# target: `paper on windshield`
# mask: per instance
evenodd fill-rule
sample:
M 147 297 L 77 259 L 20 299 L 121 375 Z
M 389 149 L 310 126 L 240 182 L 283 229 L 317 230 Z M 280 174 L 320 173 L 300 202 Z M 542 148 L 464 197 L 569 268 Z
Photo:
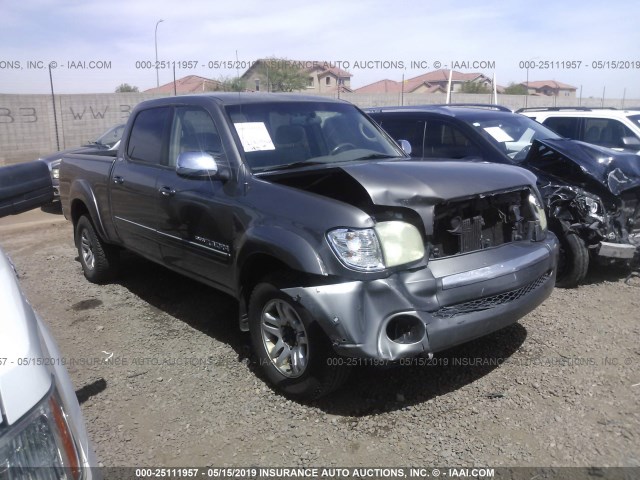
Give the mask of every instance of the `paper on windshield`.
M 245 152 L 261 151 L 268 150 L 275 150 L 275 147 L 267 129 L 263 122 L 237 122 L 239 123 L 234 123 Z
M 509 135 L 500 127 L 487 127 L 483 129 L 490 135 L 498 142 L 511 142 L 515 140 Z

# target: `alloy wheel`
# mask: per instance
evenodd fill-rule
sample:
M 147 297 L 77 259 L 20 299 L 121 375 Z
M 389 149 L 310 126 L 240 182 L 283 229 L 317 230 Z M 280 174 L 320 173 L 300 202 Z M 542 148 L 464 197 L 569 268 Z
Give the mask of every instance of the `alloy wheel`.
M 301 376 L 307 368 L 309 351 L 307 333 L 301 318 L 293 307 L 283 299 L 272 299 L 265 306 L 262 311 L 260 324 L 263 343 L 267 354 L 272 363 L 283 376 L 294 378 Z

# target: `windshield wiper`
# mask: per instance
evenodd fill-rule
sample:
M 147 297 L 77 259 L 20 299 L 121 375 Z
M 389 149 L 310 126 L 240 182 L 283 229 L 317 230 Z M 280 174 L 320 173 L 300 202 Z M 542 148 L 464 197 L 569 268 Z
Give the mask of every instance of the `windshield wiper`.
M 399 157 L 380 153 L 375 153 L 361 157 L 352 159 L 334 160 L 332 157 L 324 161 L 320 160 L 305 160 L 279 165 L 261 170 L 260 173 L 297 168 L 316 165 L 322 165 L 346 163 L 356 161 L 376 159 L 397 158 L 403 158 Z
M 373 153 L 368 155 L 361 157 L 353 159 L 352 161 L 365 160 L 376 159 L 397 158 L 404 158 L 400 156 L 394 156 L 386 154 L 380 153 Z
M 326 164 L 326 162 L 316 161 L 302 160 L 304 161 L 291 162 L 293 163 L 279 165 L 271 167 L 261 170 L 261 172 L 269 172 L 273 171 L 290 169 L 299 167 L 317 165 L 322 164 Z

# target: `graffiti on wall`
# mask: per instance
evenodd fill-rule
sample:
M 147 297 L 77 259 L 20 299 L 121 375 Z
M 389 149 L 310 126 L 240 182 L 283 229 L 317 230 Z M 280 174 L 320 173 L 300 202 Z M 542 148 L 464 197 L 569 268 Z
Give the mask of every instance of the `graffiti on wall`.
M 5 124 L 22 124 L 37 123 L 42 115 L 36 107 L 20 107 L 14 108 L 0 107 L 0 125 Z M 88 105 L 90 106 L 76 107 L 70 106 L 66 110 L 63 110 L 63 115 L 66 113 L 73 120 L 103 120 L 108 112 L 113 111 L 109 105 L 105 106 L 100 106 Z M 117 108 L 117 113 L 121 119 L 127 119 L 131 112 L 133 105 L 121 104 Z
M 16 109 L 12 109 L 4 107 L 0 107 L 0 124 L 25 123 L 37 123 L 39 118 L 36 108 L 32 107 L 20 107 Z

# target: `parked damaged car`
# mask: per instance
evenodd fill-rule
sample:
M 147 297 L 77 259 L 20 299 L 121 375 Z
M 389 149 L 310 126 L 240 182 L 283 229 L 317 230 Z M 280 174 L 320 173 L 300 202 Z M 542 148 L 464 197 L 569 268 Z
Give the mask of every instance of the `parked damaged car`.
M 558 286 L 571 287 L 578 285 L 586 277 L 590 262 L 606 263 L 623 262 L 637 266 L 640 249 L 640 167 L 640 157 L 576 141 L 565 139 L 531 119 L 515 113 L 504 107 L 488 105 L 433 105 L 435 106 L 371 108 L 366 110 L 393 138 L 406 140 L 410 144 L 412 157 L 423 159 L 450 158 L 460 160 L 521 165 L 536 174 L 549 220 L 549 227 L 559 238 L 561 249 L 557 279 Z
M 87 280 L 98 283 L 111 280 L 117 272 L 120 249 L 128 249 L 169 268 L 232 295 L 239 303 L 239 327 L 250 334 L 253 348 L 267 379 L 287 395 L 316 398 L 336 388 L 347 378 L 338 355 L 390 361 L 431 354 L 487 334 L 517 321 L 547 298 L 555 282 L 558 246 L 556 237 L 548 231 L 543 205 L 532 173 L 516 166 L 467 164 L 456 162 L 429 163 L 412 160 L 369 118 L 348 102 L 296 95 L 223 93 L 155 99 L 139 104 L 131 115 L 115 158 L 86 154 L 66 155 L 61 164 L 60 187 L 64 215 L 73 222 L 79 258 Z

